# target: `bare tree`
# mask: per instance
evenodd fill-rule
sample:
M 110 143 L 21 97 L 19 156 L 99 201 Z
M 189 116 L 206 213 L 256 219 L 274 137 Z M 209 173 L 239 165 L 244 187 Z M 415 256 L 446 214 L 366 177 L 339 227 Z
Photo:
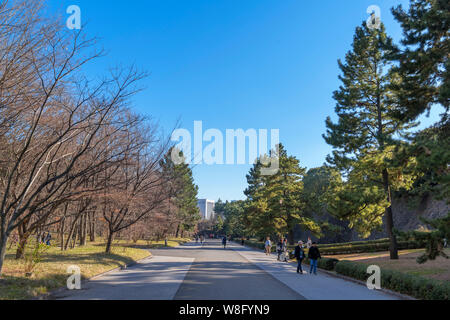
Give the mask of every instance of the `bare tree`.
M 159 164 L 164 155 L 167 151 L 169 146 L 169 142 L 162 140 L 156 135 L 156 126 L 150 128 L 141 122 L 125 134 L 123 138 L 125 145 L 136 147 L 131 152 L 127 152 L 127 155 L 122 163 L 116 168 L 111 168 L 105 171 L 106 178 L 104 180 L 107 185 L 104 190 L 103 209 L 103 216 L 108 226 L 108 233 L 106 249 L 108 253 L 111 251 L 111 245 L 115 234 L 124 230 L 135 224 L 162 206 L 168 195 L 164 190 L 166 182 L 165 178 L 160 169 Z
M 7 239 L 13 230 L 38 213 L 47 210 L 63 199 L 69 199 L 85 192 L 81 186 L 77 188 L 69 188 L 77 179 L 91 175 L 121 155 L 108 153 L 110 157 L 91 163 L 83 160 L 83 155 L 87 154 L 95 149 L 95 153 L 104 148 L 102 139 L 97 139 L 100 131 L 103 127 L 113 124 L 116 129 L 120 130 L 128 124 L 120 124 L 121 119 L 120 115 L 130 96 L 136 91 L 134 83 L 143 77 L 133 69 L 125 72 L 118 70 L 114 71 L 110 79 L 101 81 L 95 85 L 88 81 L 80 79 L 79 70 L 83 65 L 100 55 L 97 51 L 87 55 L 82 52 L 96 44 L 93 40 L 85 40 L 80 33 L 69 33 L 56 23 L 50 23 L 41 19 L 41 0 L 19 1 L 12 5 L 5 4 L 0 7 L 0 23 L 9 30 L 0 34 L 0 112 L 1 116 L 0 131 L 2 139 L 0 161 L 1 172 L 0 179 L 0 272 L 5 258 Z

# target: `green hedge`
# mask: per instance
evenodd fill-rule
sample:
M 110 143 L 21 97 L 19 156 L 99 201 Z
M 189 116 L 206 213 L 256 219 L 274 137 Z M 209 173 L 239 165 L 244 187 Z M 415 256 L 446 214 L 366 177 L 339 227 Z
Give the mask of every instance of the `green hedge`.
M 320 248 L 321 254 L 324 255 L 331 255 L 346 254 L 359 253 L 374 252 L 389 251 L 389 242 L 385 243 L 381 242 L 382 243 L 373 243 L 358 245 L 354 245 Z M 420 249 L 425 248 L 425 241 L 398 241 L 398 250 L 413 249 Z
M 411 275 L 397 271 L 391 270 L 381 270 L 381 284 L 382 288 L 389 289 L 394 291 L 412 296 L 419 299 L 430 300 L 450 300 L 450 285 L 448 282 L 442 283 L 432 279 L 427 279 L 419 276 Z M 348 261 L 339 261 L 335 267 L 335 271 L 340 274 L 364 281 L 366 281 L 369 276 L 367 272 L 367 265 Z
M 357 245 L 375 244 L 378 243 L 389 243 L 389 239 L 387 238 L 382 238 L 384 239 L 373 240 L 357 241 L 340 243 L 320 244 L 318 244 L 318 247 L 321 248 L 332 247 L 347 246 L 352 245 L 350 246 Z
M 326 270 L 332 271 L 334 270 L 336 265 L 339 261 L 338 259 L 330 258 L 322 258 L 318 260 L 318 268 Z M 304 261 L 304 263 L 309 265 L 310 263 L 309 259 L 307 257 Z
M 381 272 L 381 284 L 382 288 L 389 289 L 393 291 L 412 296 L 419 299 L 430 300 L 450 300 L 450 283 L 447 282 L 443 283 L 432 279 L 427 279 L 419 276 L 411 275 L 397 271 L 383 269 Z M 370 276 L 367 272 L 367 265 L 364 264 L 331 258 L 323 258 L 318 260 L 318 267 L 325 270 L 334 271 L 340 274 L 364 281 Z M 350 252 L 363 252 L 384 251 L 389 249 L 389 243 L 387 247 L 382 243 L 371 243 L 364 245 L 354 245 L 345 248 L 345 253 Z M 422 248 L 422 243 L 410 241 L 399 241 L 399 249 Z M 246 241 L 245 244 L 252 247 L 264 250 L 264 243 L 253 241 Z M 327 252 L 340 249 L 342 253 L 342 247 L 334 249 L 326 248 L 320 249 L 322 255 L 331 253 Z M 295 247 L 290 245 L 291 258 L 293 258 L 292 252 Z M 309 259 L 305 259 L 304 263 L 309 265 Z M 275 251 L 275 246 L 272 246 L 272 250 Z M 362 249 L 366 251 L 357 251 Z
M 246 240 L 244 244 L 251 247 L 258 249 L 265 250 L 265 244 L 264 242 L 260 242 L 256 241 Z M 276 245 L 273 245 L 272 243 L 272 252 L 275 252 L 276 250 Z
M 354 242 L 346 244 L 338 244 L 320 245 L 318 246 L 322 255 L 330 255 L 349 254 L 358 253 L 381 252 L 389 250 L 389 241 L 382 239 L 381 240 L 377 240 L 362 242 Z M 426 243 L 423 241 L 398 241 L 398 250 L 413 249 L 420 249 L 425 248 Z M 259 249 L 264 250 L 264 242 L 252 241 L 250 240 L 245 242 L 246 245 Z M 288 250 L 291 251 L 295 249 L 295 245 L 293 246 L 288 246 Z M 272 252 L 276 252 L 276 246 L 275 243 L 272 247 Z M 306 254 L 308 249 L 305 249 Z

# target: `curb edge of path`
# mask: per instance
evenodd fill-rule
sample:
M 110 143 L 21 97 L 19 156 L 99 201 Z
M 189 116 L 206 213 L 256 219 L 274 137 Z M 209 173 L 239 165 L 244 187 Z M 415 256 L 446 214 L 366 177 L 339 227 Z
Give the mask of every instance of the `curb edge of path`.
M 353 278 L 339 274 L 340 273 L 333 272 L 319 268 L 320 272 L 322 272 L 330 276 L 331 276 L 352 282 L 366 287 L 366 283 L 358 279 Z M 417 300 L 417 299 L 410 296 L 399 293 L 388 289 L 382 288 L 380 290 L 376 290 L 376 291 L 381 292 L 395 296 L 399 297 L 403 300 Z
M 85 285 L 91 281 L 108 274 L 122 270 L 126 270 L 128 268 L 136 265 L 140 263 L 145 260 L 154 258 L 150 251 L 148 256 L 139 260 L 135 261 L 132 262 L 123 266 L 117 267 L 113 269 L 109 270 L 93 276 L 90 278 L 82 280 L 81 283 L 82 286 Z M 63 287 L 53 290 L 46 294 L 43 294 L 29 300 L 55 300 L 57 297 L 57 295 L 65 291 L 69 291 L 66 287 Z
M 150 252 L 151 248 L 146 248 L 148 249 L 142 249 L 149 252 L 149 255 L 146 257 L 136 261 L 134 261 L 130 263 L 99 274 L 95 275 L 90 278 L 82 280 L 81 283 L 83 285 L 89 283 L 89 281 L 91 281 L 108 274 L 122 270 L 126 270 L 128 268 L 138 264 L 145 260 L 153 258 L 153 254 Z M 68 290 L 65 286 L 60 288 L 56 289 L 49 292 L 50 293 L 40 295 L 28 300 L 54 300 L 57 298 L 56 295 L 65 291 Z M 188 241 L 176 246 L 177 247 L 182 246 L 190 242 Z
M 339 274 L 335 272 L 333 272 L 319 268 L 318 268 L 320 272 L 324 272 L 323 273 L 333 277 L 338 278 L 358 284 L 366 287 L 366 283 L 358 279 L 353 278 Z M 375 290 L 377 291 L 385 293 L 402 299 L 403 300 L 419 300 L 415 298 L 401 293 L 390 290 L 388 289 L 382 288 L 379 290 Z M 243 246 L 239 243 L 233 241 L 234 244 L 236 244 L 241 247 L 254 251 L 259 251 L 254 248 L 246 245 Z M 287 262 L 290 263 L 295 263 L 293 262 Z M 310 266 L 308 265 L 304 264 L 306 265 L 304 266 Z

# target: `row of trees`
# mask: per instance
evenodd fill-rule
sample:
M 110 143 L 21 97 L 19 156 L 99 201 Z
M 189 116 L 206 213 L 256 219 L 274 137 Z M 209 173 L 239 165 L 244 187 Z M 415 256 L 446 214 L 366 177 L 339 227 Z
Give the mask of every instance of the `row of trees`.
M 294 244 L 294 228 L 298 226 L 313 233 L 317 236 L 321 236 L 324 231 L 335 231 L 337 227 L 331 224 L 325 219 L 318 221 L 324 210 L 323 195 L 329 184 L 329 170 L 322 171 L 322 168 L 312 169 L 307 172 L 305 168 L 301 167 L 298 159 L 288 154 L 284 146 L 280 144 L 270 155 L 279 159 L 279 171 L 273 175 L 263 175 L 261 169 L 268 163 L 262 159 L 254 164 L 247 176 L 248 187 L 244 192 L 247 197 L 246 201 L 223 202 L 219 200 L 215 205 L 215 211 L 217 218 L 214 224 L 216 233 L 226 234 L 235 237 L 251 237 L 255 236 L 262 239 L 269 235 L 274 238 L 287 236 L 289 243 Z
M 241 237 L 245 236 L 248 232 L 245 227 L 247 224 L 245 220 L 244 209 L 245 202 L 243 201 L 224 202 L 220 199 L 216 203 L 214 209 L 216 216 L 216 220 L 214 224 L 214 230 L 216 234 L 221 234 L 230 236 L 234 238 L 237 237 Z
M 319 225 L 315 220 L 311 212 L 306 210 L 309 200 L 304 188 L 304 178 L 306 173 L 305 168 L 301 167 L 299 160 L 293 156 L 289 156 L 283 145 L 279 144 L 276 149 L 272 151 L 271 157 L 276 157 L 279 161 L 279 169 L 277 173 L 272 175 L 264 175 L 260 172 L 267 162 L 261 160 L 256 162 L 247 176 L 248 187 L 243 193 L 248 197 L 245 206 L 245 223 L 247 230 L 250 234 L 262 237 L 269 235 L 275 236 L 280 235 L 288 235 L 288 240 L 290 244 L 294 244 L 294 227 L 298 225 L 319 235 L 321 230 Z
M 325 227 L 333 230 L 336 226 L 316 222 L 315 215 L 325 211 L 341 220 L 345 220 L 364 237 L 369 236 L 374 229 L 378 229 L 384 224 L 390 240 L 390 259 L 398 259 L 396 234 L 394 230 L 392 201 L 395 194 L 401 192 L 412 194 L 429 194 L 438 199 L 449 199 L 449 98 L 450 94 L 449 65 L 450 40 L 448 32 L 450 24 L 450 3 L 440 0 L 412 0 L 407 11 L 400 6 L 392 9 L 393 14 L 404 30 L 404 37 L 399 46 L 387 35 L 383 24 L 377 29 L 369 28 L 365 22 L 356 29 L 352 49 L 347 53 L 344 61 L 339 61 L 341 86 L 335 93 L 337 122 L 326 119 L 327 131 L 323 138 L 333 147 L 333 154 L 328 156 L 326 166 L 310 170 L 307 175 L 295 157 L 289 156 L 281 144 L 270 154 L 280 159 L 280 171 L 272 176 L 262 176 L 261 171 L 264 161 L 258 161 L 247 175 L 248 187 L 246 191 L 245 214 L 240 218 L 249 234 L 260 236 L 282 234 L 288 234 L 288 239 L 292 244 L 294 226 L 299 226 L 319 236 Z M 418 125 L 417 118 L 438 105 L 445 109 L 439 122 L 426 130 L 415 132 L 414 128 Z M 448 229 L 447 224 L 439 234 L 441 241 Z
M 332 181 L 328 210 L 333 214 L 348 221 L 366 237 L 373 229 L 381 226 L 384 218 L 387 233 L 390 239 L 390 259 L 398 259 L 396 236 L 394 232 L 392 201 L 394 192 L 412 189 L 416 180 L 426 174 L 430 175 L 425 183 L 437 197 L 448 195 L 449 159 L 447 135 L 432 135 L 430 131 L 448 131 L 449 85 L 449 62 L 450 42 L 449 38 L 450 8 L 447 1 L 435 0 L 412 0 L 409 9 L 405 10 L 400 6 L 392 9 L 393 15 L 403 28 L 404 36 L 400 46 L 395 45 L 382 24 L 379 29 L 369 28 L 365 23 L 356 29 L 352 50 L 347 53 L 344 62 L 339 61 L 342 85 L 335 93 L 337 122 L 327 119 L 326 124 L 328 129 L 324 139 L 335 149 L 326 161 L 341 173 L 343 178 Z M 446 109 L 440 121 L 435 127 L 416 134 L 412 129 L 416 126 L 418 117 L 438 103 Z
M 77 241 L 81 245 L 101 234 L 107 239 L 106 251 L 110 252 L 114 236 L 127 230 L 148 234 L 153 223 L 167 226 L 165 232 L 171 232 L 174 226 L 180 230 L 194 229 L 194 221 L 199 218 L 198 210 L 192 206 L 197 190 L 193 183 L 191 170 L 185 165 L 170 165 L 167 154 L 171 154 L 169 139 L 161 135 L 156 123 L 129 110 L 130 98 L 139 91 L 138 82 L 147 75 L 134 69 L 115 68 L 111 70 L 110 75 L 99 80 L 87 79 L 81 71 L 87 64 L 103 54 L 96 49 L 96 39 L 88 39 L 80 32 L 69 31 L 61 21 L 45 18 L 43 0 L 18 0 L 13 2 L 3 1 L 0 6 L 0 261 L 1 272 L 6 253 L 7 241 L 14 232 L 19 234 L 17 257 L 21 257 L 26 244 L 31 236 L 50 229 L 58 231 L 61 250 L 73 247 Z

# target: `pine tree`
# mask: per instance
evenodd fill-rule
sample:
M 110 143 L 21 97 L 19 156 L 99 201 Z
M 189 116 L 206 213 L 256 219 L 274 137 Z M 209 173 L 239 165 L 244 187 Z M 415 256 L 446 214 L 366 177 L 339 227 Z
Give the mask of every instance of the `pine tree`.
M 410 188 L 414 177 L 407 172 L 414 163 L 414 159 L 408 158 L 402 163 L 395 163 L 395 149 L 403 143 L 395 138 L 405 134 L 414 124 L 404 122 L 394 117 L 396 107 L 391 103 L 396 94 L 392 89 L 391 84 L 399 81 L 397 74 L 390 72 L 391 64 L 389 57 L 396 49 L 391 38 L 387 36 L 383 25 L 378 29 L 369 29 L 365 22 L 356 31 L 351 51 L 346 54 L 345 63 L 338 61 L 342 74 L 339 78 L 343 83 L 333 96 L 337 103 L 335 110 L 339 121 L 334 124 L 329 117 L 326 122 L 327 133 L 324 137 L 327 143 L 334 147 L 333 155 L 326 158 L 329 163 L 343 172 L 344 178 L 342 182 L 335 180 L 332 195 L 329 199 L 329 207 L 330 213 L 350 221 L 350 227 L 354 227 L 364 236 L 368 236 L 372 230 L 380 227 L 384 216 L 387 233 L 390 239 L 390 259 L 398 259 L 397 243 L 393 228 L 392 191 L 401 188 Z
M 398 96 L 398 116 L 409 119 L 414 119 L 431 108 L 435 104 L 441 104 L 447 110 L 443 115 L 443 120 L 448 117 L 450 93 L 450 63 L 449 59 L 450 45 L 449 31 L 450 27 L 450 2 L 446 0 L 412 0 L 407 11 L 400 5 L 392 9 L 393 16 L 402 25 L 404 37 L 401 41 L 405 48 L 401 51 L 397 51 L 393 58 L 400 63 L 396 71 L 400 75 L 402 80 L 396 88 L 399 92 Z
M 170 150 L 161 162 L 161 167 L 168 180 L 171 185 L 170 189 L 171 195 L 169 206 L 175 213 L 178 221 L 176 236 L 178 236 L 180 232 L 193 230 L 201 218 L 197 204 L 198 186 L 194 183 L 194 179 L 192 175 L 192 170 L 187 163 L 175 164 L 171 158 L 172 150 Z
M 288 240 L 292 245 L 294 241 L 294 228 L 298 225 L 317 234 L 320 234 L 320 228 L 316 222 L 310 216 L 306 214 L 303 193 L 303 178 L 305 174 L 305 169 L 300 166 L 299 160 L 292 156 L 288 155 L 282 143 L 273 151 L 271 156 L 279 159 L 279 170 L 274 175 L 262 176 L 260 170 L 262 166 L 260 161 L 252 168 L 247 178 L 249 186 L 245 193 L 248 198 L 247 210 L 251 223 L 251 227 L 262 237 L 266 235 L 280 236 L 288 235 Z
M 274 217 L 272 216 L 272 212 L 268 211 L 268 200 L 265 194 L 265 188 L 267 176 L 261 175 L 261 170 L 263 167 L 262 161 L 258 160 L 250 170 L 246 177 L 247 179 L 248 186 L 244 193 L 247 197 L 247 200 L 245 204 L 245 217 L 244 219 L 248 235 L 255 235 L 261 238 L 261 239 L 267 236 L 272 236 L 276 235 L 276 231 Z
M 422 232 L 418 231 L 402 232 L 399 233 L 403 238 L 408 239 L 413 239 L 416 241 L 426 241 L 426 248 L 425 253 L 417 258 L 417 263 L 422 264 L 430 260 L 434 260 L 439 256 L 449 259 L 448 255 L 444 252 L 444 241 L 448 241 L 450 237 L 450 212 L 446 217 L 433 220 L 421 218 L 422 222 L 432 227 L 434 229 L 430 232 Z
M 245 218 L 244 211 L 244 201 L 236 201 L 232 202 L 226 202 L 224 209 L 225 220 L 223 229 L 225 233 L 233 237 L 243 237 L 246 233 L 245 229 L 244 216 Z
M 396 98 L 398 107 L 397 117 L 401 119 L 415 119 L 424 113 L 429 111 L 435 105 L 442 105 L 445 110 L 439 123 L 418 133 L 414 138 L 411 145 L 404 153 L 414 155 L 417 159 L 417 170 L 425 175 L 417 181 L 414 190 L 414 194 L 425 195 L 431 195 L 435 198 L 449 201 L 450 171 L 447 164 L 450 162 L 449 141 L 450 120 L 449 115 L 450 84 L 449 58 L 450 46 L 450 2 L 446 0 L 412 0 L 409 7 L 406 11 L 400 5 L 392 9 L 395 19 L 401 24 L 404 36 L 401 42 L 404 47 L 393 54 L 393 60 L 399 65 L 395 69 L 401 80 L 393 86 L 399 93 Z M 432 221 L 424 221 L 437 230 L 427 233 L 413 232 L 408 234 L 417 240 L 427 240 L 427 252 L 417 260 L 420 264 L 430 259 L 434 260 L 437 255 L 443 255 L 442 244 L 443 238 L 449 236 L 449 217 Z
M 411 193 L 421 198 L 425 196 L 431 195 L 434 199 L 450 201 L 450 172 L 448 164 L 450 163 L 450 150 L 448 146 L 450 145 L 450 118 L 445 122 L 440 122 L 432 126 L 417 133 L 412 140 L 411 144 L 399 157 L 413 155 L 417 160 L 417 165 L 416 170 L 424 175 L 417 180 Z

